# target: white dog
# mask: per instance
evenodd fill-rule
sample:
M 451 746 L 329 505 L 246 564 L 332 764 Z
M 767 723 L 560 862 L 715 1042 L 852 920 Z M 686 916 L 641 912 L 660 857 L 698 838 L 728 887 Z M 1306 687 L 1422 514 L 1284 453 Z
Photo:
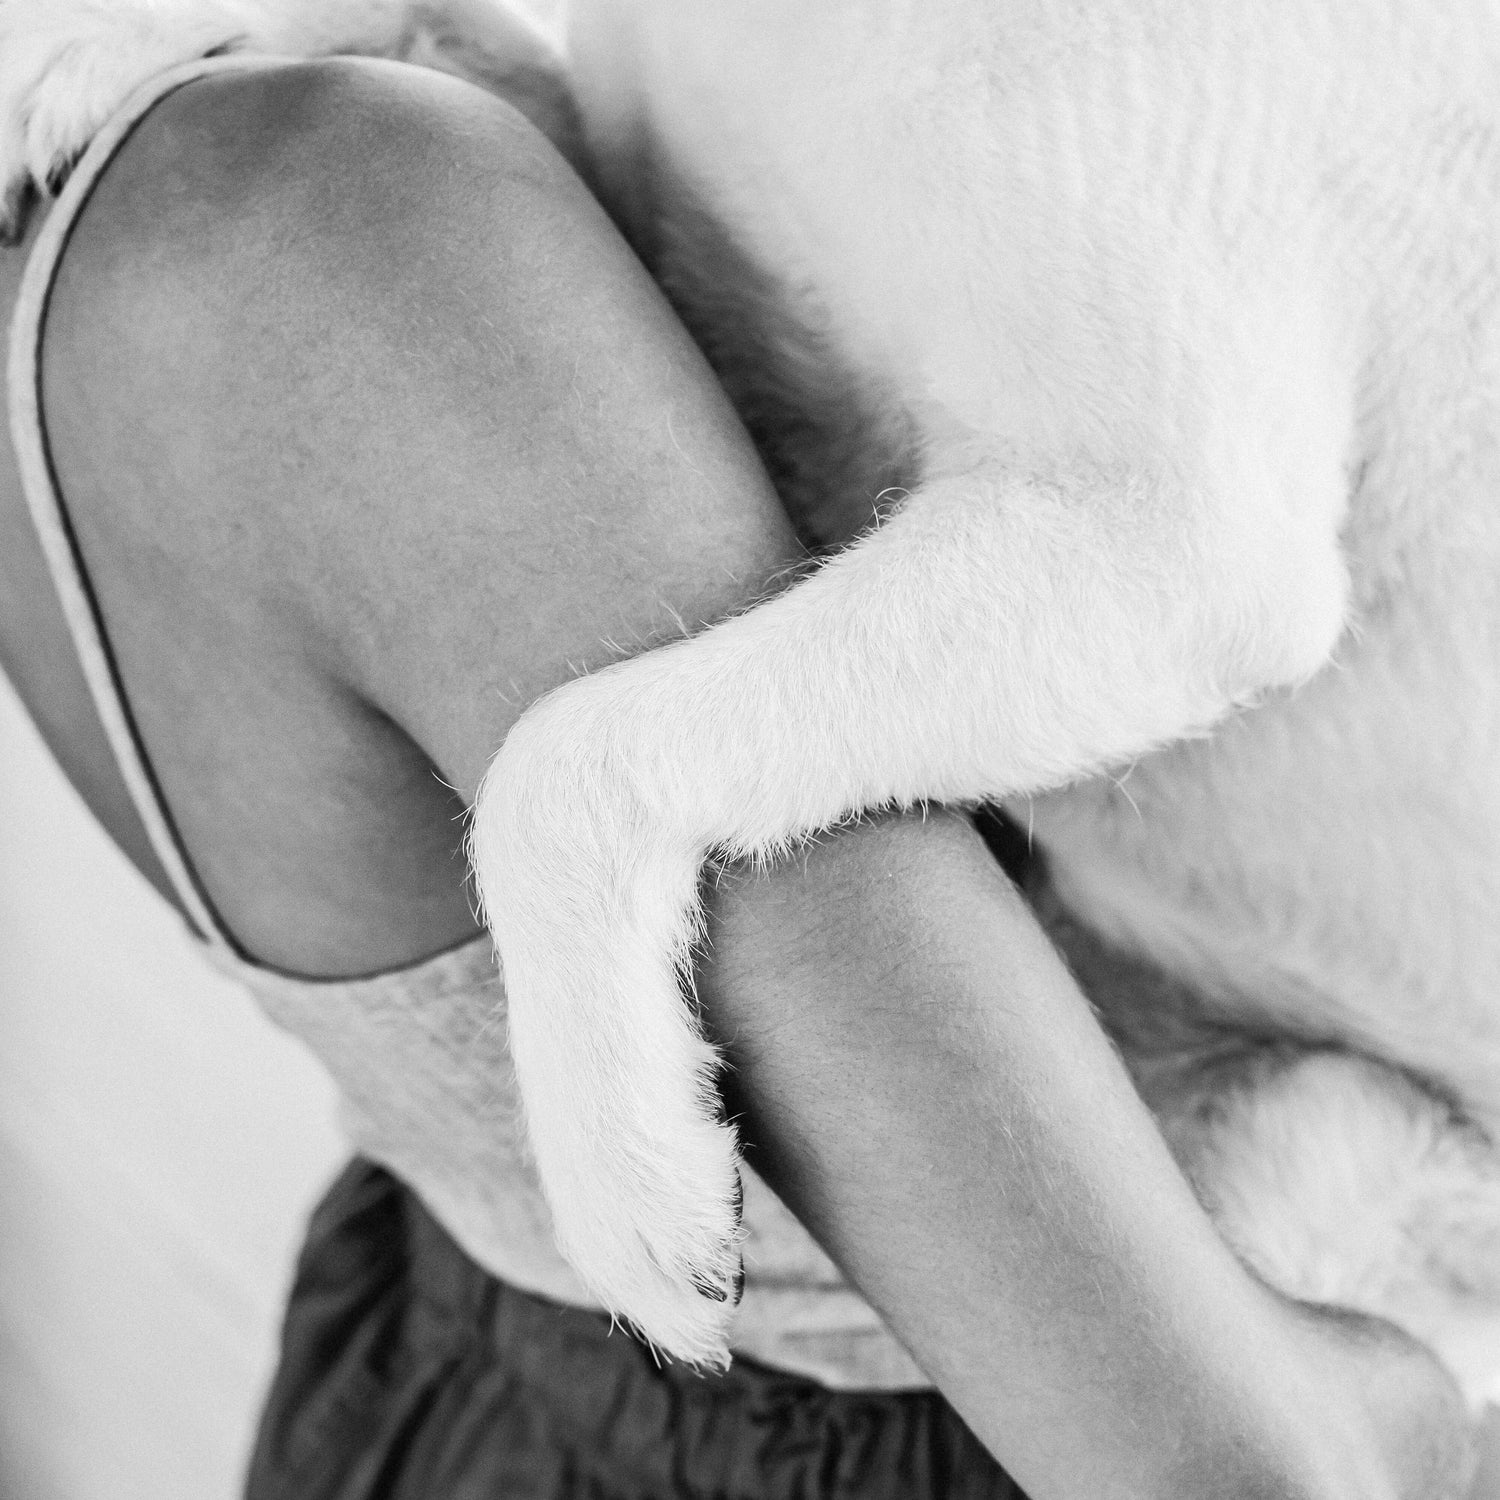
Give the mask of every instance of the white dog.
M 1283 1290 L 1387 1316 L 1433 1344 L 1475 1394 L 1500 1372 L 1500 811 L 1500 15 L 1492 0 L 1092 0 L 874 0 L 862 6 L 783 0 L 575 0 L 566 63 L 601 191 L 705 340 L 746 411 L 760 414 L 785 491 L 811 533 L 844 547 L 781 596 L 698 636 L 572 683 L 532 708 L 502 747 L 475 810 L 473 854 L 506 972 L 513 1054 L 562 1247 L 598 1294 L 669 1351 L 699 1361 L 722 1355 L 736 1269 L 736 1141 L 717 1113 L 715 1063 L 681 996 L 706 856 L 767 856 L 866 807 L 1007 799 L 1047 853 L 1053 930 L 1127 1046 L 1142 1088 L 1227 1238 Z M 0 181 L 9 195 L 60 170 L 132 85 L 169 64 L 216 49 L 409 53 L 422 27 L 479 28 L 543 77 L 540 44 L 476 0 L 0 0 Z M 805 444 L 775 448 L 777 410 L 796 410 Z

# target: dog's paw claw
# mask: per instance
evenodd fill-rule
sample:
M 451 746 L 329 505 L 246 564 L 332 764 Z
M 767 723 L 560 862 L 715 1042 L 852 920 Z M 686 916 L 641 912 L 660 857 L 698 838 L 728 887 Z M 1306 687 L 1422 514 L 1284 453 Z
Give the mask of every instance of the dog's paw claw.
M 45 178 L 44 189 L 46 196 L 55 198 L 61 193 L 76 163 L 76 156 L 50 167 Z
M 710 1281 L 694 1271 L 690 1276 L 691 1281 L 701 1295 L 715 1302 L 724 1303 L 729 1300 L 729 1293 L 722 1287 Z

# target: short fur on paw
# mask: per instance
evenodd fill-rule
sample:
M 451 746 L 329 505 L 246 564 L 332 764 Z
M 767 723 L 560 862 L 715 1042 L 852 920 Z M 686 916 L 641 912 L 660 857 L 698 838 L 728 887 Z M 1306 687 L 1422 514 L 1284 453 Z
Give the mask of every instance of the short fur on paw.
M 0 228 L 16 234 L 29 192 L 51 194 L 98 131 L 138 88 L 175 67 L 202 58 L 243 51 L 301 59 L 336 54 L 401 56 L 411 45 L 417 24 L 413 0 L 141 0 L 0 0 Z
M 216 6 L 166 8 L 137 0 L 3 0 L 0 11 L 0 229 L 17 235 L 31 194 L 52 195 L 94 135 L 137 87 L 177 64 L 233 44 L 237 32 L 232 20 Z

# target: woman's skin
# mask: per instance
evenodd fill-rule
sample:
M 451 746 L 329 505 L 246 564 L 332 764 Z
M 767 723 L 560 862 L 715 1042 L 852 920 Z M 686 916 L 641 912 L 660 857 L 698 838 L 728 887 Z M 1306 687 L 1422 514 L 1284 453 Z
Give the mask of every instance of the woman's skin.
M 188 86 L 163 103 L 127 143 L 82 217 L 57 282 L 46 338 L 45 393 L 53 455 L 143 737 L 188 851 L 213 902 L 248 954 L 289 971 L 324 976 L 379 972 L 448 947 L 474 932 L 460 849 L 460 819 L 489 757 L 528 702 L 574 674 L 718 617 L 763 593 L 799 555 L 788 523 L 702 359 L 590 198 L 541 138 L 501 103 L 453 81 L 377 64 L 283 65 Z M 1182 1182 L 1083 1000 L 1025 908 L 963 819 L 937 814 L 879 821 L 840 833 L 765 876 L 727 875 L 716 893 L 702 995 L 733 1060 L 732 1095 L 764 1172 L 883 1312 L 975 1430 L 1037 1500 L 1281 1497 L 1439 1500 L 1464 1458 L 1454 1394 L 1429 1359 L 1392 1332 L 1290 1306 L 1255 1284 L 1220 1244 Z M 148 877 L 164 888 L 91 710 L 7 461 L 0 465 L 0 656 L 76 784 Z M 8 306 L 21 257 L 0 257 Z

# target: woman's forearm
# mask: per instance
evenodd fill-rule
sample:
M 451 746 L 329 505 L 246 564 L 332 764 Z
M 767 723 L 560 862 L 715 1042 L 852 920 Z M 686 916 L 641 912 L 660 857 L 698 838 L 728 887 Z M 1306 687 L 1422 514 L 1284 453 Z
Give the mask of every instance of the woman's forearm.
M 1405 1494 L 1406 1476 L 1388 1470 L 1342 1388 L 1338 1334 L 1303 1325 L 1237 1266 L 1198 1209 L 1072 979 L 972 829 L 958 816 L 867 824 L 816 846 L 770 876 L 735 876 L 720 883 L 703 990 L 708 1019 L 729 1048 L 734 1103 L 754 1144 L 752 1159 L 875 1303 L 975 1431 L 1038 1500 L 1096 1497 Z

